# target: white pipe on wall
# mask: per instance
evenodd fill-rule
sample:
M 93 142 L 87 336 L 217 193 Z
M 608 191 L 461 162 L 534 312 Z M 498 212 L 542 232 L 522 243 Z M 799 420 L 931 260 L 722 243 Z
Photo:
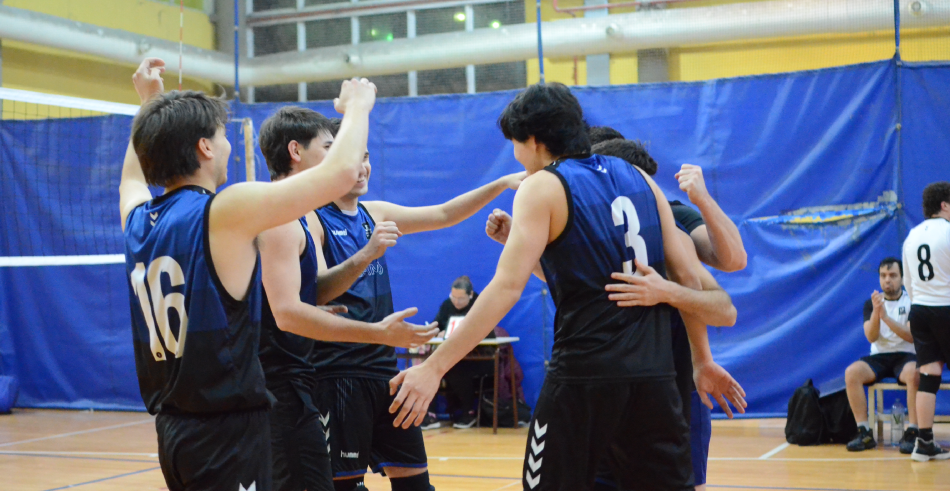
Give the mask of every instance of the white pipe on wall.
M 582 18 L 545 22 L 543 32 L 545 56 L 557 58 L 744 40 L 823 34 L 893 30 L 893 4 L 887 0 L 776 0 L 705 7 L 653 10 L 595 18 Z M 261 85 L 307 82 L 514 61 L 530 59 L 536 56 L 536 31 L 533 23 L 424 36 L 387 42 L 365 43 L 262 56 L 243 60 L 240 72 L 242 84 Z M 177 44 L 12 8 L 0 6 L 0 38 L 9 39 L 85 53 L 135 65 L 145 56 L 159 56 L 170 60 L 177 57 Z M 191 48 L 185 53 L 185 71 L 187 75 L 224 84 L 233 84 L 233 62 L 227 54 Z M 931 0 L 901 0 L 902 28 L 950 26 L 950 2 Z

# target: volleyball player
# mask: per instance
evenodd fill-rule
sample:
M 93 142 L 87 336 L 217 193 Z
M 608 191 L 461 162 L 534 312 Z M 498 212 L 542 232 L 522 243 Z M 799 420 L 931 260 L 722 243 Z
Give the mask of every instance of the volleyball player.
M 317 255 L 306 217 L 268 230 L 261 234 L 261 274 L 264 287 L 260 357 L 268 389 L 277 399 L 271 417 L 274 489 L 282 491 L 332 491 L 333 487 L 328 449 L 319 413 L 312 401 L 317 383 L 310 357 L 315 339 L 340 342 L 362 342 L 404 347 L 418 346 L 439 332 L 434 326 L 424 327 L 404 323 L 403 318 L 415 314 L 415 308 L 395 313 L 375 323 L 360 322 L 326 312 L 317 307 Z M 328 156 L 333 141 L 331 121 L 315 111 L 292 106 L 282 108 L 262 123 L 258 141 L 274 183 L 289 178 L 321 164 Z M 395 242 L 395 234 L 388 231 L 375 237 L 377 248 L 384 251 L 387 244 Z M 329 199 L 349 192 L 350 185 L 329 190 Z
M 672 276 L 691 288 L 699 287 L 676 231 L 672 214 L 663 194 L 647 176 L 619 159 L 588 154 L 591 148 L 579 103 L 562 84 L 537 84 L 521 92 L 498 119 L 504 135 L 514 143 L 514 155 L 530 174 L 516 193 L 511 233 L 501 256 L 494 277 L 455 332 L 428 360 L 397 375 L 389 385 L 397 395 L 389 411 L 398 412 L 394 423 L 403 427 L 420 424 L 445 372 L 473 348 L 514 305 L 539 259 L 557 307 L 553 354 L 530 429 L 522 481 L 525 490 L 589 490 L 593 486 L 597 463 L 605 457 L 622 487 L 673 490 L 693 489 L 687 428 L 674 378 L 669 323 L 672 310 L 668 305 L 623 308 L 607 298 L 603 290 L 615 270 L 631 273 L 636 261 L 664 273 L 666 263 Z M 710 292 L 693 291 L 683 310 L 693 311 Z M 698 347 L 708 343 L 705 330 L 690 329 Z
M 335 489 L 341 491 L 361 490 L 367 466 L 389 477 L 393 491 L 426 491 L 430 489 L 425 449 L 421 429 L 394 427 L 388 409 L 392 400 L 387 383 L 398 372 L 394 349 L 380 344 L 316 342 L 311 357 L 319 381 L 315 403 L 321 413 L 328 435 Z M 372 168 L 366 151 L 358 182 L 345 196 L 318 210 L 310 227 L 318 243 L 317 254 L 321 272 L 318 278 L 318 303 L 331 302 L 348 307 L 347 318 L 373 323 L 394 312 L 388 268 L 383 251 L 373 244 L 382 229 L 395 241 L 396 236 L 450 227 L 471 216 L 504 191 L 517 188 L 525 173 L 508 175 L 439 205 L 420 207 L 406 207 L 383 201 L 359 201 L 367 192 Z
M 911 300 L 909 320 L 916 350 L 920 381 L 916 400 L 919 431 L 911 457 L 916 461 L 943 460 L 950 459 L 950 453 L 934 442 L 933 425 L 937 392 L 940 387 L 943 364 L 950 363 L 950 181 L 928 184 L 923 193 L 923 208 L 925 220 L 911 230 L 903 245 L 904 285 Z
M 367 81 L 345 81 L 334 107 L 345 114 L 336 143 L 322 165 L 276 183 L 238 183 L 216 196 L 215 190 L 226 181 L 230 145 L 224 133 L 228 115 L 226 102 L 193 91 L 163 93 L 163 60 L 148 58 L 140 66 L 132 78 L 143 105 L 133 122 L 131 144 L 125 156 L 119 190 L 121 219 L 125 237 L 135 357 L 140 389 L 147 410 L 156 416 L 160 464 L 169 490 L 271 490 L 271 467 L 268 410 L 271 404 L 258 356 L 261 289 L 256 235 L 270 228 L 295 220 L 323 202 L 337 189 L 350 187 L 357 180 L 361 155 L 366 144 L 369 113 L 375 101 L 375 87 Z M 164 187 L 164 194 L 153 198 L 148 185 Z

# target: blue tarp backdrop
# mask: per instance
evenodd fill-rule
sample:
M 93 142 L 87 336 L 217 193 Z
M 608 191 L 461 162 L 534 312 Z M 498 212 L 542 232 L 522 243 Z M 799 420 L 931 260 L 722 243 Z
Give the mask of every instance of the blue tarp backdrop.
M 745 385 L 752 414 L 783 415 L 792 391 L 810 377 L 820 383 L 841 377 L 846 366 L 869 351 L 861 326 L 863 304 L 878 287 L 877 264 L 885 256 L 898 256 L 906 231 L 922 219 L 920 192 L 929 181 L 950 180 L 950 147 L 940 129 L 950 126 L 950 64 L 896 65 L 892 60 L 824 70 L 713 81 L 574 89 L 592 125 L 611 125 L 630 138 L 643 140 L 659 164 L 657 180 L 670 199 L 687 200 L 672 177 L 683 162 L 702 166 L 710 192 L 739 227 L 750 259 L 745 271 L 715 276 L 732 297 L 739 313 L 736 327 L 709 330 L 715 357 Z M 135 376 L 128 316 L 128 288 L 122 264 L 101 266 L 0 268 L 0 373 L 18 374 L 22 388 L 19 405 L 41 407 L 142 408 Z M 0 255 L 121 254 L 116 188 L 131 118 L 113 117 L 37 122 L 0 122 L 0 187 L 5 211 L 0 214 Z M 372 114 L 369 147 L 373 169 L 368 200 L 380 199 L 410 206 L 437 204 L 520 168 L 494 121 L 516 92 L 493 93 L 379 100 Z M 406 236 L 388 254 L 396 308 L 419 307 L 418 322 L 432 320 L 456 276 L 469 275 L 479 290 L 491 279 L 501 247 L 484 235 L 484 221 L 493 206 L 510 211 L 513 193 L 508 191 L 480 213 L 451 229 Z M 525 371 L 525 391 L 532 406 L 538 395 L 552 339 L 553 306 L 543 284 L 534 278 L 502 325 L 521 340 L 514 349 Z M 57 132 L 88 132 L 87 146 L 103 140 L 96 150 L 62 159 L 54 172 L 42 161 L 62 143 L 28 136 L 50 131 L 42 125 L 62 125 Z M 251 117 L 258 127 L 280 104 L 235 105 L 235 118 Z M 241 169 L 244 161 L 236 124 L 229 127 L 230 135 Z M 92 215 L 62 216 L 62 210 L 87 202 Z M 303 104 L 327 115 L 335 114 L 329 102 Z M 23 139 L 41 147 L 24 152 Z M 941 397 L 941 410 L 950 410 L 950 402 Z M 232 171 L 232 180 L 243 180 L 243 172 Z

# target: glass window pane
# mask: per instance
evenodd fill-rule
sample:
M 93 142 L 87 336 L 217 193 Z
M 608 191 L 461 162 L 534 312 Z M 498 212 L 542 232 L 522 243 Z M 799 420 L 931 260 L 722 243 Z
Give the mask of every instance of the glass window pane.
M 525 7 L 523 2 L 506 2 L 500 3 L 473 5 L 474 17 L 474 27 L 475 29 L 492 27 L 497 28 L 508 25 L 525 23 Z
M 418 95 L 425 95 L 444 94 L 453 93 L 465 93 L 467 90 L 465 71 L 465 67 L 422 71 L 418 71 Z
M 416 12 L 417 26 L 417 36 L 442 33 L 461 31 L 465 31 L 465 14 L 463 6 L 458 7 L 420 10 Z
M 484 65 L 475 66 L 476 92 L 486 92 L 525 88 L 527 83 L 526 72 L 526 63 L 523 61 Z
M 254 56 L 261 56 L 269 54 L 278 53 L 297 50 L 297 41 L 296 24 L 284 24 L 280 25 L 268 26 L 254 28 L 253 32 L 254 40 Z
M 395 74 L 393 75 L 388 75 L 369 77 L 372 82 L 377 85 L 377 97 L 399 97 L 408 95 L 408 78 L 406 74 Z M 331 100 L 338 97 L 343 79 L 339 80 L 307 83 L 308 91 L 308 100 L 314 101 L 321 100 Z M 326 115 L 329 117 L 339 117 L 339 115 Z
M 385 14 L 359 17 L 360 31 L 360 43 L 365 43 L 379 41 L 391 41 L 394 39 L 405 38 L 407 34 L 407 25 L 406 14 L 404 13 Z
M 307 49 L 334 46 L 347 45 L 351 44 L 351 23 L 349 18 L 343 18 L 339 19 L 332 19 L 307 22 L 305 25 L 306 35 L 306 45 Z
M 255 87 L 255 102 L 294 102 L 298 101 L 298 84 L 284 84 L 282 85 L 277 85 L 261 86 Z

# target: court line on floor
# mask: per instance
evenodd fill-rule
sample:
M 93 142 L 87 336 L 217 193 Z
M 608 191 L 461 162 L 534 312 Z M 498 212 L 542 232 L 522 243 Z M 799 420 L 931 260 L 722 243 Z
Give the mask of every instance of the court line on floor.
M 162 469 L 159 467 L 154 467 L 108 477 L 99 479 L 55 488 L 51 488 L 43 491 L 57 491 L 71 489 L 90 484 L 94 484 L 106 481 L 120 478 L 143 473 Z
M 97 428 L 42 437 L 19 441 L 4 443 L 0 444 L 0 447 L 4 447 L 26 443 L 61 438 L 78 435 L 85 434 L 137 425 L 141 424 L 154 422 L 154 418 L 140 421 L 120 424 Z
M 482 479 L 503 480 L 512 480 L 519 479 L 516 477 L 490 476 L 484 476 L 462 475 L 438 474 L 432 474 L 428 474 L 433 477 L 452 478 Z
M 41 452 L 34 452 L 28 453 L 4 451 L 0 451 L 0 456 L 16 456 L 23 457 L 46 458 L 72 459 L 77 460 L 109 461 L 118 462 L 151 463 L 155 463 L 155 460 L 140 460 L 111 458 L 97 457 L 81 456 L 59 455 L 46 454 Z
M 794 462 L 798 461 L 807 462 L 854 462 L 907 460 L 907 457 L 873 457 L 869 458 L 854 457 L 850 458 L 769 458 L 768 461 L 783 462 Z M 524 457 L 477 457 L 463 456 L 443 457 L 429 456 L 430 461 L 438 461 L 443 462 L 451 460 L 503 460 L 522 461 Z M 711 457 L 707 460 L 714 461 L 755 461 L 766 460 L 759 457 Z
M 513 479 L 514 482 L 508 484 L 499 488 L 497 488 L 492 491 L 498 491 L 509 488 L 516 485 L 522 484 L 522 481 Z
M 776 447 L 768 452 L 760 456 L 759 459 L 765 460 L 784 450 L 790 446 L 789 442 L 785 442 L 780 445 Z
M 158 453 L 132 452 L 92 452 L 70 451 L 24 451 L 0 451 L 0 454 L 33 454 L 56 455 L 98 456 L 101 455 L 135 457 L 147 457 L 158 458 Z
M 801 487 L 786 487 L 738 485 L 715 485 L 707 484 L 707 487 L 718 488 L 731 488 L 746 489 L 765 490 L 798 491 L 900 491 L 898 490 L 864 490 L 849 488 L 823 488 Z

